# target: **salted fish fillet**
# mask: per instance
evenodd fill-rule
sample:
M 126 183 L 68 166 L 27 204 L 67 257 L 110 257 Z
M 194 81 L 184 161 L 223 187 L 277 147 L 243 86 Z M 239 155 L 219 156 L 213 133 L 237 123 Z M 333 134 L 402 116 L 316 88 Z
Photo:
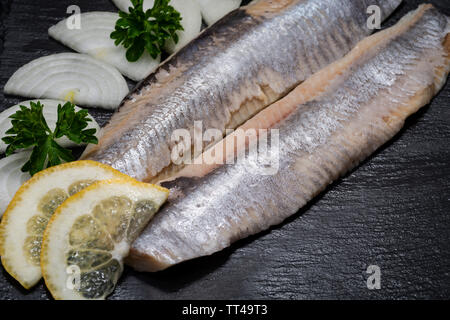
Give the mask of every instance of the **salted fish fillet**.
M 214 128 L 224 132 L 228 128 L 234 129 L 262 109 L 285 95 L 297 85 L 322 68 L 342 57 L 360 40 L 372 32 L 367 25 L 367 8 L 371 5 L 378 5 L 381 10 L 381 19 L 385 18 L 400 4 L 401 0 L 277 0 L 259 0 L 230 14 L 212 27 L 208 28 L 196 39 L 159 67 L 156 72 L 140 84 L 124 101 L 119 110 L 101 132 L 98 145 L 89 146 L 82 157 L 107 164 L 139 180 L 155 182 L 162 176 L 170 175 L 175 171 L 172 153 L 183 141 L 172 141 L 172 135 L 176 129 L 187 129 L 194 135 L 195 121 L 202 121 L 202 130 Z
M 158 271 L 183 261 L 211 254 L 225 248 L 235 241 L 259 232 L 280 223 L 297 211 L 332 182 L 350 170 L 396 134 L 402 127 L 407 117 L 429 102 L 445 83 L 450 69 L 450 20 L 430 5 L 424 5 L 403 18 L 398 24 L 363 40 L 345 57 L 322 70 L 296 88 L 286 97 L 261 112 L 274 119 L 266 120 L 279 130 L 279 168 L 275 175 L 264 175 L 254 174 L 253 166 L 259 162 L 257 148 L 249 148 L 247 157 L 237 159 L 236 164 L 204 169 L 203 176 L 186 178 L 181 177 L 171 182 L 179 197 L 167 204 L 133 244 L 128 263 L 140 271 Z M 313 97 L 304 102 L 306 96 Z

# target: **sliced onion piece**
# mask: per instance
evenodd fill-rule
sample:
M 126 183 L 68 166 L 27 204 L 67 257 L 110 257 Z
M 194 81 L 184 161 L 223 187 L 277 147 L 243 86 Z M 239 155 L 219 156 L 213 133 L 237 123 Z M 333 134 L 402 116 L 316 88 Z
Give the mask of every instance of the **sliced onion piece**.
M 33 98 L 43 98 L 70 101 L 79 105 L 109 109 L 116 109 L 129 90 L 126 82 L 122 75 L 115 68 L 104 62 L 95 59 L 85 54 L 69 53 L 60 53 L 36 59 L 23 66 L 13 74 L 6 84 L 4 89 L 5 93 Z
M 65 101 L 44 99 L 45 100 L 37 100 L 25 101 L 11 107 L 7 109 L 0 113 L 0 139 L 3 138 L 7 130 L 12 127 L 10 116 L 20 110 L 20 105 L 28 107 L 30 106 L 30 102 L 35 102 L 40 101 L 44 105 L 43 112 L 44 117 L 50 129 L 54 130 L 56 126 L 57 116 L 57 108 L 59 104 L 63 105 Z M 57 141 L 61 146 L 66 147 L 74 147 L 78 145 L 73 142 L 65 137 L 58 139 Z M 92 116 L 89 116 L 92 121 L 88 123 L 88 128 L 96 128 L 96 135 L 98 135 L 100 128 L 98 124 Z M 1 139 L 0 142 L 0 153 L 5 152 L 7 146 Z M 82 109 L 78 107 L 75 107 L 75 112 Z
M 200 33 L 202 20 L 201 18 L 200 7 L 195 0 L 171 0 L 170 3 L 180 14 L 182 18 L 181 24 L 185 30 L 181 31 L 178 31 L 179 40 L 176 45 L 172 40 L 166 42 L 165 50 L 170 53 L 174 53 L 183 47 L 192 40 Z M 113 0 L 114 3 L 121 11 L 128 12 L 128 8 L 132 5 L 130 0 Z M 144 0 L 143 7 L 144 11 L 153 7 L 154 0 Z
M 197 37 L 200 32 L 201 28 L 202 21 L 201 17 L 200 8 L 198 4 L 193 0 L 171 0 L 170 3 L 181 15 L 182 19 L 181 24 L 185 30 L 177 32 L 179 38 L 176 45 L 172 39 L 166 42 L 165 48 L 169 53 L 173 53 L 178 51 L 192 40 Z
M 194 0 L 199 4 L 202 16 L 205 21 L 209 26 L 213 24 L 219 20 L 230 12 L 236 9 L 240 6 L 242 0 Z
M 0 160 L 0 217 L 2 216 L 11 200 L 21 185 L 31 177 L 29 173 L 25 173 L 20 170 L 29 159 L 32 151 L 24 151 L 9 156 L 4 158 Z
M 118 13 L 106 12 L 91 12 L 87 13 L 82 13 L 80 18 L 82 24 L 80 29 L 69 29 L 67 25 L 67 20 L 63 20 L 51 27 L 48 31 L 49 35 L 60 42 L 78 52 L 88 54 L 95 58 L 110 64 L 117 68 L 122 74 L 135 81 L 139 81 L 145 78 L 155 70 L 160 62 L 160 57 L 153 59 L 146 50 L 144 54 L 137 62 L 129 62 L 126 58 L 126 49 L 122 46 L 116 46 L 110 36 L 115 29 L 115 24 L 119 17 Z
M 128 8 L 133 6 L 132 5 L 131 0 L 112 0 L 112 1 L 116 6 L 118 9 L 124 12 L 129 12 Z M 144 0 L 144 4 L 143 7 L 144 11 L 153 6 L 153 0 Z M 150 6 L 149 4 L 150 1 Z

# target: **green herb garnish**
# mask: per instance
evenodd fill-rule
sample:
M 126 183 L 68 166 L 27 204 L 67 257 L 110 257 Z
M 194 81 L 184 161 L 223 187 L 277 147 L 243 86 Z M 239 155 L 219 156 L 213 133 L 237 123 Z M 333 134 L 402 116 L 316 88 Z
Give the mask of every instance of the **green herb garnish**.
M 63 161 L 67 162 L 75 160 L 71 150 L 62 147 L 54 140 L 65 136 L 76 144 L 87 143 L 92 143 L 96 144 L 99 142 L 95 136 L 96 129 L 85 129 L 91 120 L 88 116 L 87 110 L 81 110 L 75 113 L 75 107 L 71 102 L 67 102 L 62 106 L 58 104 L 58 118 L 54 132 L 49 128 L 43 115 L 43 106 L 39 101 L 35 103 L 30 101 L 30 108 L 21 105 L 19 111 L 9 117 L 13 127 L 6 131 L 7 136 L 1 139 L 7 144 L 6 156 L 11 155 L 15 150 L 33 147 L 29 161 L 22 168 L 22 172 L 28 172 L 32 175 L 46 168 L 59 164 Z
M 127 60 L 131 62 L 137 61 L 141 57 L 146 49 L 154 60 L 161 52 L 166 40 L 173 39 L 176 44 L 178 41 L 178 36 L 175 31 L 184 30 L 180 23 L 182 19 L 179 12 L 169 5 L 169 0 L 155 0 L 153 7 L 144 12 L 143 7 L 143 0 L 131 0 L 133 7 L 129 7 L 129 13 L 119 12 L 120 17 L 117 21 L 115 27 L 115 31 L 111 33 L 110 37 L 115 40 L 116 47 L 121 44 L 127 49 L 126 54 Z

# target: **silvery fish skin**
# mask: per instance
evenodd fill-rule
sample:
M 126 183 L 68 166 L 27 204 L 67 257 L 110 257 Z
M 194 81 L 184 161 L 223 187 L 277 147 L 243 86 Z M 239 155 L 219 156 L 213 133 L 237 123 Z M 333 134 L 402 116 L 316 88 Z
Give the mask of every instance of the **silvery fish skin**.
M 185 129 L 194 132 L 194 121 L 201 120 L 203 129 L 214 128 L 223 132 L 228 128 L 234 129 L 262 109 L 285 95 L 298 84 L 320 69 L 345 55 L 360 40 L 373 31 L 366 26 L 369 15 L 365 13 L 370 5 L 378 5 L 381 9 L 381 19 L 385 18 L 400 4 L 401 0 L 281 0 L 275 1 L 261 0 L 235 11 L 210 28 L 206 29 L 200 36 L 159 67 L 155 74 L 143 81 L 124 101 L 119 110 L 101 132 L 99 143 L 88 147 L 82 158 L 94 160 L 107 164 L 137 179 L 145 181 L 157 181 L 156 176 L 165 176 L 175 170 L 172 165 L 172 151 L 178 149 L 178 142 L 172 141 L 172 135 L 176 129 Z
M 429 102 L 445 83 L 450 69 L 450 20 L 428 4 L 404 17 L 397 25 L 374 35 L 360 42 L 346 57 L 324 69 L 299 86 L 286 97 L 263 111 L 272 111 L 276 117 L 276 110 L 303 98 L 302 94 L 303 86 L 312 87 L 311 82 L 322 84 L 324 91 L 317 93 L 315 98 L 295 108 L 287 118 L 275 127 L 279 129 L 279 171 L 273 175 L 254 175 L 254 165 L 260 162 L 256 148 L 250 148 L 247 158 L 239 158 L 234 165 L 224 165 L 199 178 L 180 178 L 172 182 L 173 187 L 178 189 L 179 197 L 166 205 L 141 235 L 133 245 L 128 263 L 140 271 L 157 271 L 189 259 L 211 254 L 221 250 L 237 240 L 259 232 L 279 223 L 296 212 L 333 181 L 350 170 L 400 131 L 407 117 Z

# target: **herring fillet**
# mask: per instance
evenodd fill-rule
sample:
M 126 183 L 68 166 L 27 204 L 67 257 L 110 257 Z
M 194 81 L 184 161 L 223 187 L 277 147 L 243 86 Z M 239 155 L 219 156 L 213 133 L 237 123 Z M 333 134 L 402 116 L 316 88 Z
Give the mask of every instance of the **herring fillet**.
M 266 229 L 281 222 L 293 214 L 340 176 L 346 173 L 400 131 L 406 118 L 428 102 L 444 85 L 450 69 L 450 19 L 429 5 L 422 5 L 415 11 L 407 15 L 396 25 L 363 40 L 347 56 L 324 69 L 299 86 L 286 97 L 262 111 L 277 118 L 279 109 L 293 110 L 285 120 L 275 125 L 279 130 L 279 171 L 274 175 L 253 175 L 250 166 L 258 162 L 256 149 L 250 149 L 246 159 L 239 158 L 234 165 L 223 165 L 199 177 L 181 178 L 171 182 L 178 188 L 179 197 L 166 205 L 134 243 L 127 263 L 142 271 L 158 271 L 186 260 L 211 254 L 225 248 L 233 242 Z M 312 100 L 299 105 L 294 102 L 304 100 L 305 88 L 319 87 L 323 86 Z
M 172 164 L 171 154 L 177 145 L 171 138 L 175 129 L 188 129 L 193 136 L 194 121 L 202 121 L 203 130 L 214 128 L 223 132 L 229 128 L 233 129 L 265 107 L 282 97 L 298 84 L 322 68 L 345 55 L 360 40 L 372 32 L 367 25 L 367 6 L 379 5 L 383 20 L 400 4 L 401 0 L 259 0 L 230 14 L 212 27 L 205 30 L 200 36 L 163 64 L 125 99 L 119 110 L 101 132 L 98 145 L 90 145 L 81 158 L 103 162 L 139 180 L 154 182 L 179 169 Z

